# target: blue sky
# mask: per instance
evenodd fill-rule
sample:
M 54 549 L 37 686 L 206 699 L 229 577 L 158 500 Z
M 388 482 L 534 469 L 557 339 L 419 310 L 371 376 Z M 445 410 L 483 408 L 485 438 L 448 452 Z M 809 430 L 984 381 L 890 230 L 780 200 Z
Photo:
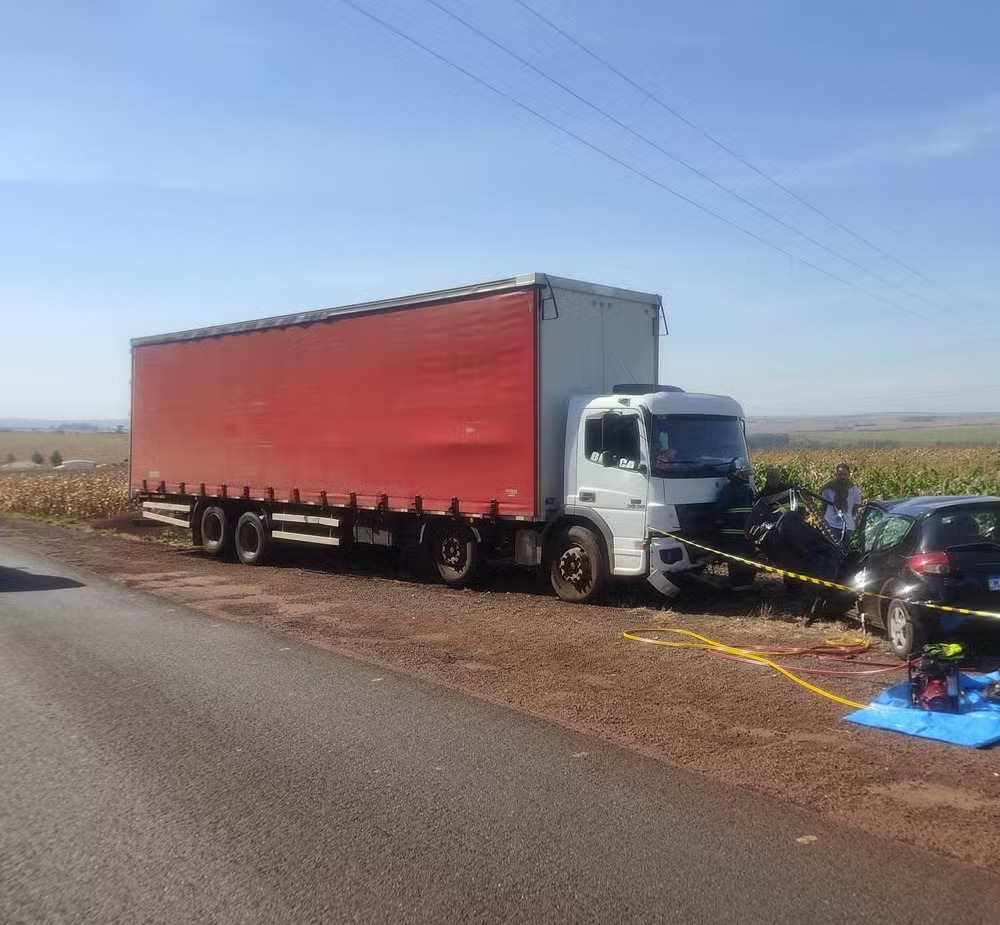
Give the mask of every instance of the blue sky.
M 353 0 L 469 71 L 724 219 L 713 218 L 503 99 L 335 0 L 93 0 L 89 3 L 5 0 L 0 31 L 0 417 L 117 417 L 128 413 L 129 339 L 133 336 L 437 288 L 536 270 L 663 293 L 671 322 L 663 378 L 689 388 L 733 394 L 751 414 L 912 410 L 1000 410 L 1000 58 L 1000 6 L 987 0 L 948 5 L 926 0 L 816 4 L 778 0 L 692 4 L 638 0 L 525 1 L 781 183 L 923 275 L 906 270 L 794 200 L 565 41 L 514 0 L 436 0 L 654 144 L 621 128 L 424 0 Z M 832 280 L 801 261 L 819 265 L 857 288 Z

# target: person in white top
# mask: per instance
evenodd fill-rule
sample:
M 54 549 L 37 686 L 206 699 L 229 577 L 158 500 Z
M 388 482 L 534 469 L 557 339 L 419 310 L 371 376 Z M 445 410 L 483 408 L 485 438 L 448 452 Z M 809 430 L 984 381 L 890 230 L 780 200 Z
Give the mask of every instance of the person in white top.
M 828 503 L 825 510 L 825 519 L 828 525 L 839 534 L 842 528 L 846 529 L 845 542 L 851 537 L 856 527 L 855 515 L 861 503 L 861 491 L 851 480 L 851 470 L 849 464 L 841 463 L 836 467 L 834 478 L 821 489 L 820 495 Z

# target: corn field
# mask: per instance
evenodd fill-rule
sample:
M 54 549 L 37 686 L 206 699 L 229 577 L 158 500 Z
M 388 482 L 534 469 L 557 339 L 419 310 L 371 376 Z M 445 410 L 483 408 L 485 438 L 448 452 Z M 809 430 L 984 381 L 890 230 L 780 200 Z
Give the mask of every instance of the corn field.
M 127 467 L 116 466 L 96 470 L 84 471 L 4 473 L 0 477 L 0 513 L 12 513 L 40 517 L 55 517 L 83 521 L 111 517 L 137 508 L 129 497 Z
M 772 466 L 781 469 L 789 480 L 816 491 L 832 477 L 837 464 L 843 461 L 851 465 L 853 478 L 861 490 L 864 498 L 893 498 L 921 495 L 1000 494 L 1000 450 L 996 447 L 918 446 L 869 449 L 853 449 L 849 447 L 833 449 L 763 451 L 753 454 L 753 464 L 759 484 L 763 482 L 765 469 Z
M 779 467 L 789 480 L 817 491 L 832 475 L 837 463 L 845 461 L 852 465 L 854 479 L 866 498 L 890 498 L 924 494 L 1000 494 L 1000 449 L 993 447 L 934 447 L 859 449 L 762 451 L 754 454 L 753 462 L 758 482 L 762 483 L 766 467 Z M 91 471 L 3 473 L 0 477 L 0 514 L 11 513 L 40 517 L 54 517 L 83 521 L 110 517 L 135 510 L 137 505 L 129 498 L 126 466 L 114 466 Z

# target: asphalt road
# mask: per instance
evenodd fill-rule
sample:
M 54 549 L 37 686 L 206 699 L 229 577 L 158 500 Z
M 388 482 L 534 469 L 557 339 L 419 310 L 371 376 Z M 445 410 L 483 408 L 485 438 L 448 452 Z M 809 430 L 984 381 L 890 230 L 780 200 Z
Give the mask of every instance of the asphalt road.
M 1000 879 L 916 851 L 827 825 L 809 813 L 732 789 L 515 713 L 240 624 L 217 621 L 6 545 L 0 545 L 0 923 L 361 922 L 839 922 L 995 922 Z

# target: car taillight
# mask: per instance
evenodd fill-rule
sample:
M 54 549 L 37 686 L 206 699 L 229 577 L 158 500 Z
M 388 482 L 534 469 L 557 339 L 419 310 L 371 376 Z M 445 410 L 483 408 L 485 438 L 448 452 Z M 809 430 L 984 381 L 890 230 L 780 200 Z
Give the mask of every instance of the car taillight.
M 912 556 L 907 561 L 907 565 L 910 570 L 920 575 L 944 575 L 950 573 L 950 560 L 946 551 L 924 553 Z

